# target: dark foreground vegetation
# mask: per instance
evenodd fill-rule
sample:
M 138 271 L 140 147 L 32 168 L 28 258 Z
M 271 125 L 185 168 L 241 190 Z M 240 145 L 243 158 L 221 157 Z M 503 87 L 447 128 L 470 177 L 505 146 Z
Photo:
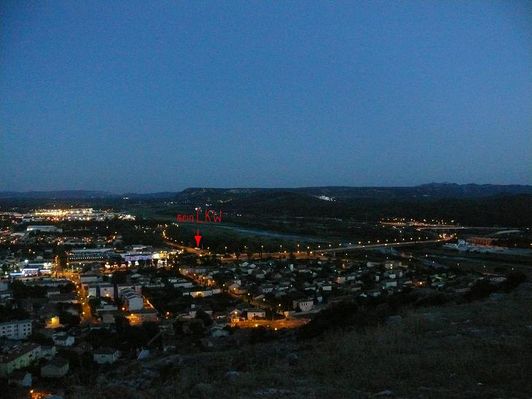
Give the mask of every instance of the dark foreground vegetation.
M 451 294 L 429 289 L 409 289 L 402 292 L 387 296 L 347 302 L 341 302 L 322 311 L 307 324 L 298 330 L 298 338 L 303 340 L 320 336 L 327 332 L 353 328 L 361 330 L 400 320 L 399 314 L 414 309 L 437 307 L 452 303 L 459 304 L 486 299 L 492 294 L 498 295 L 511 292 L 515 288 L 526 280 L 526 276 L 520 272 L 511 272 L 506 275 L 507 279 L 501 283 L 491 282 L 487 279 L 478 280 L 466 294 Z

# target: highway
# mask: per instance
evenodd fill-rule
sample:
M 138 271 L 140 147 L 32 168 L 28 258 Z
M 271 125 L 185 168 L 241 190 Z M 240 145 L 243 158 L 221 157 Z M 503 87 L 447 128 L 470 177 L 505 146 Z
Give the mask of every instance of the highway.
M 199 256 L 220 255 L 223 262 L 232 262 L 240 260 L 259 260 L 264 258 L 285 259 L 292 255 L 299 260 L 321 259 L 325 254 L 358 250 L 363 250 L 380 248 L 397 247 L 426 244 L 432 244 L 446 242 L 452 239 L 451 237 L 439 239 L 415 240 L 392 242 L 381 242 L 349 245 L 332 248 L 315 248 L 311 250 L 288 251 L 270 252 L 260 252 L 252 253 L 250 258 L 247 254 L 241 253 L 237 258 L 236 254 L 215 254 L 203 249 L 185 246 L 174 243 L 167 237 L 165 231 L 163 231 L 163 238 L 166 244 L 175 248 L 183 250 L 188 253 L 195 254 Z
M 437 239 L 435 240 L 426 240 L 406 241 L 387 243 L 363 244 L 351 245 L 340 247 L 334 248 L 330 248 L 323 250 L 319 250 L 320 253 L 324 253 L 337 252 L 366 249 L 382 248 L 391 247 L 407 246 L 423 244 L 431 244 L 445 242 L 449 241 L 451 239 Z

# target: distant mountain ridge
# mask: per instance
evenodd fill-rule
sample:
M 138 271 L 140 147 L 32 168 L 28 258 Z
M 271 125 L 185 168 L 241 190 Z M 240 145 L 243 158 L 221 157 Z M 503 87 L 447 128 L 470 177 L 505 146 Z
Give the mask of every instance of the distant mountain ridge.
M 239 215 L 267 220 L 272 217 L 304 217 L 347 218 L 355 220 L 377 221 L 384 217 L 398 217 L 455 220 L 474 226 L 532 226 L 532 186 L 518 185 L 492 185 L 432 183 L 413 187 L 347 187 L 343 186 L 287 188 L 188 188 L 179 192 L 165 192 L 141 194 L 132 193 L 114 194 L 102 191 L 45 191 L 22 193 L 0 193 L 0 206 L 5 207 L 24 206 L 28 208 L 74 204 L 78 206 L 109 207 L 123 209 L 132 209 L 152 206 L 173 217 L 178 209 L 189 211 L 195 207 L 208 207 L 222 211 L 227 215 Z
M 106 198 L 114 195 L 105 191 L 74 190 L 58 190 L 56 191 L 29 191 L 25 192 L 9 191 L 0 191 L 0 198 L 18 199 L 16 198 L 25 199 L 81 199 Z
M 292 193 L 315 197 L 327 197 L 339 200 L 362 199 L 395 200 L 420 199 L 461 198 L 478 198 L 502 195 L 532 194 L 532 185 L 490 185 L 466 184 L 462 185 L 453 183 L 431 183 L 417 186 L 405 187 L 360 187 L 338 186 L 288 188 L 188 188 L 177 194 L 177 198 L 181 200 L 189 200 L 222 201 L 253 196 L 259 193 L 266 197 L 277 193 Z
M 465 184 L 447 183 L 431 183 L 416 186 L 377 187 L 333 186 L 311 187 L 281 188 L 221 188 L 191 187 L 179 192 L 133 193 L 116 194 L 105 191 L 73 190 L 47 191 L 34 191 L 22 192 L 8 191 L 0 192 L 0 199 L 55 199 L 59 200 L 120 198 L 141 199 L 175 199 L 181 201 L 231 201 L 241 198 L 252 197 L 259 193 L 267 196 L 282 193 L 291 193 L 314 197 L 327 197 L 340 200 L 359 199 L 395 200 L 402 199 L 479 198 L 500 195 L 532 194 L 532 185 Z

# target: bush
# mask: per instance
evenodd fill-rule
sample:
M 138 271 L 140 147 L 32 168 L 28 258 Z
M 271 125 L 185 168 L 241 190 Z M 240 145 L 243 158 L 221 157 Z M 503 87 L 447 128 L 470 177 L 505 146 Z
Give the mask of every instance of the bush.
M 512 271 L 506 275 L 507 279 L 502 285 L 502 289 L 506 291 L 510 291 L 515 288 L 522 283 L 526 281 L 526 275 L 523 273 L 519 271 Z
M 497 287 L 492 284 L 487 280 L 479 280 L 472 286 L 470 291 L 465 294 L 464 297 L 467 301 L 471 301 L 478 300 L 488 297 L 489 295 L 497 290 Z
M 358 313 L 358 307 L 355 303 L 347 302 L 342 302 L 338 304 L 325 309 L 320 312 L 307 324 L 300 328 L 298 332 L 299 338 L 306 339 L 318 336 L 324 332 L 331 329 L 334 330 L 344 328 L 353 324 L 355 315 Z

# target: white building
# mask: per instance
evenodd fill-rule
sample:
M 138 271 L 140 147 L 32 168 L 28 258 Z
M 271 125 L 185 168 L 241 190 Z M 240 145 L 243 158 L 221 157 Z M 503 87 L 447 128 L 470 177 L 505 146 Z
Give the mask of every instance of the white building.
M 28 372 L 22 371 L 14 371 L 9 375 L 8 382 L 9 385 L 14 385 L 22 387 L 27 388 L 31 387 L 32 383 L 32 374 Z
M 263 319 L 266 317 L 266 313 L 265 310 L 264 310 L 256 308 L 254 309 L 248 309 L 247 312 L 247 319 L 250 320 L 259 319 Z
M 99 364 L 111 364 L 115 362 L 119 357 L 119 351 L 115 349 L 109 348 L 102 348 L 95 350 L 93 353 L 93 361 Z
M 86 273 L 80 275 L 80 281 L 82 284 L 89 283 L 96 283 L 102 281 L 102 277 L 98 274 L 94 273 Z
M 384 289 L 388 288 L 397 287 L 397 280 L 385 280 L 387 281 L 383 281 L 382 286 Z
M 65 347 L 69 347 L 75 344 L 75 339 L 73 336 L 69 335 L 66 333 L 55 333 L 52 338 L 55 345 Z
M 108 283 L 104 284 L 100 284 L 99 287 L 99 296 L 102 297 L 114 298 L 114 286 L 111 284 L 106 284 Z
M 52 225 L 32 225 L 27 227 L 26 231 L 29 232 L 35 231 L 36 232 L 43 232 L 58 233 L 62 232 L 62 229 Z
M 119 296 L 122 296 L 122 291 L 129 289 L 140 295 L 142 294 L 142 285 L 138 284 L 131 285 L 127 285 L 121 284 L 122 285 L 117 285 L 117 291 Z
M 65 359 L 58 357 L 56 357 L 51 360 L 45 365 L 41 367 L 41 376 L 45 378 L 59 378 L 63 377 L 68 373 L 69 369 L 69 362 Z
M 32 325 L 31 320 L 16 320 L 7 322 L 0 323 L 0 337 L 6 337 L 12 339 L 18 340 L 26 338 L 32 334 Z
M 201 290 L 196 290 L 188 292 L 184 292 L 183 295 L 183 296 L 187 296 L 188 295 L 194 298 L 201 298 L 211 296 L 213 295 L 213 290 L 203 290 L 199 289 Z
M 133 290 L 128 288 L 121 291 L 121 296 L 124 302 L 124 304 L 129 311 L 143 309 L 144 305 L 143 301 L 143 297 Z
M 6 353 L 0 354 L 0 377 L 7 377 L 14 371 L 28 366 L 34 362 L 40 359 L 40 352 L 41 346 L 33 343 L 26 343 L 21 346 L 17 346 Z
M 293 302 L 293 306 L 294 310 L 299 308 L 302 312 L 307 312 L 311 310 L 314 306 L 314 301 L 311 299 L 305 299 L 303 300 L 294 300 Z
M 81 264 L 89 262 L 96 262 L 108 260 L 111 256 L 115 254 L 113 248 L 98 248 L 94 249 L 73 249 L 67 253 L 67 264 Z

